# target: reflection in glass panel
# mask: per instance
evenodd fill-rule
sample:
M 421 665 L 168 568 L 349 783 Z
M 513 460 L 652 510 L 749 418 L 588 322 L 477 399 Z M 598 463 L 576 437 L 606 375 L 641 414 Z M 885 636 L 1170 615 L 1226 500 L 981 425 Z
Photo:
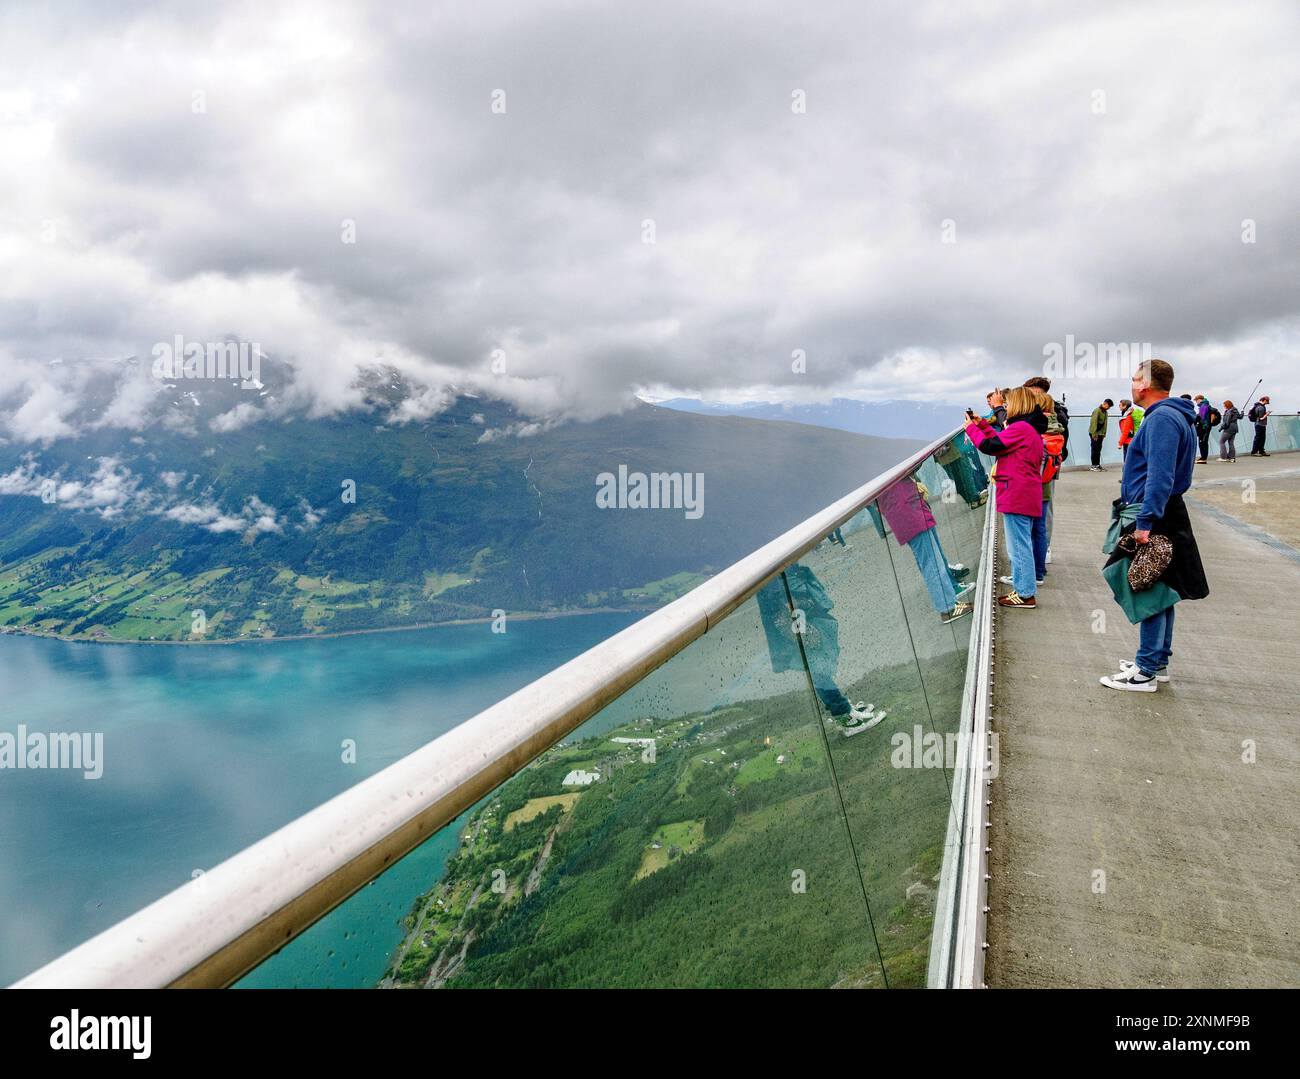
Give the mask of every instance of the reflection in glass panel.
M 837 635 L 806 636 L 809 669 L 832 675 L 852 709 L 847 716 L 837 714 L 835 694 L 818 693 L 828 730 L 832 732 L 831 751 L 890 987 L 924 986 L 947 823 L 949 798 L 942 752 L 933 753 L 939 716 L 949 729 L 957 722 L 958 700 L 943 714 L 932 708 L 913 647 L 904 596 L 924 596 L 929 626 L 921 636 L 925 647 L 950 659 L 957 649 L 952 625 L 943 620 L 956 607 L 958 590 L 947 569 L 947 558 L 922 492 L 909 477 L 849 523 L 846 547 L 825 543 L 800 561 L 823 584 L 837 621 Z
M 406 986 L 793 986 L 880 985 L 884 982 L 843 814 L 828 765 L 826 743 L 782 577 L 707 634 L 502 786 L 467 815 L 458 831 L 455 853 L 411 895 L 405 942 L 391 960 L 384 984 Z
M 960 448 L 890 488 L 698 641 L 637 685 L 249 976 L 243 984 L 343 984 L 377 963 L 358 943 L 357 925 L 404 910 L 405 937 L 378 984 L 402 987 L 535 986 L 924 986 L 948 822 L 954 733 L 959 723 L 971 618 L 963 604 L 978 573 L 988 474 Z

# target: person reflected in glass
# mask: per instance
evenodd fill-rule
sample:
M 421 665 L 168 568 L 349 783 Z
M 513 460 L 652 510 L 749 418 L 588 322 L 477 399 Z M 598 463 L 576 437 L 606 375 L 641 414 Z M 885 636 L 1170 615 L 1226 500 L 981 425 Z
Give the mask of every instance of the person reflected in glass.
M 914 477 L 909 476 L 883 491 L 875 504 L 899 544 L 910 548 L 932 603 L 942 622 L 950 623 L 970 613 L 971 606 L 964 598 L 974 586 L 962 586 L 960 593 L 954 575 L 960 578 L 968 575 L 969 570 L 962 566 L 950 566 L 942 546 L 928 499 L 929 493 L 923 484 Z
M 987 501 L 987 479 L 980 483 L 961 444 L 969 445 L 969 441 L 962 435 L 940 448 L 935 456 L 935 460 L 949 477 L 958 496 L 962 498 L 972 509 L 976 509 Z
M 760 589 L 756 596 L 773 673 L 806 669 L 816 695 L 831 724 L 845 737 L 852 737 L 876 726 L 887 717 L 886 711 L 877 712 L 873 704 L 852 704 L 839 687 L 837 681 L 840 646 L 837 620 L 831 612 L 835 605 L 823 584 L 811 568 L 796 562 Z

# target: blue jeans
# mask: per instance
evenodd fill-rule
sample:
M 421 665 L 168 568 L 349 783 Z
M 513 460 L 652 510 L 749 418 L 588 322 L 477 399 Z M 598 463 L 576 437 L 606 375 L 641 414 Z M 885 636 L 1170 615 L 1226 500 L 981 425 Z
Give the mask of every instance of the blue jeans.
M 1153 675 L 1162 668 L 1168 665 L 1172 652 L 1175 618 L 1175 606 L 1171 606 L 1164 611 L 1143 620 L 1140 624 L 1140 645 L 1136 658 L 1137 665 L 1145 675 Z
M 1044 513 L 1042 517 L 1032 519 L 1031 535 L 1033 550 L 1036 580 L 1043 580 L 1047 574 L 1046 555 L 1049 544 L 1048 519 L 1047 512 L 1052 503 L 1048 502 L 1044 504 Z
M 1036 593 L 1034 530 L 1040 519 L 1026 515 L 1004 512 L 1003 518 L 1014 589 L 1023 598 L 1033 597 Z
M 822 610 L 805 611 L 805 656 L 816 694 L 831 717 L 842 717 L 849 713 L 851 706 L 839 688 L 836 681 L 840 649 L 837 620 L 829 612 Z
M 940 544 L 936 529 L 930 528 L 914 537 L 908 544 L 912 551 L 936 612 L 943 613 L 953 610 L 956 603 L 956 592 L 949 572 L 946 556 Z

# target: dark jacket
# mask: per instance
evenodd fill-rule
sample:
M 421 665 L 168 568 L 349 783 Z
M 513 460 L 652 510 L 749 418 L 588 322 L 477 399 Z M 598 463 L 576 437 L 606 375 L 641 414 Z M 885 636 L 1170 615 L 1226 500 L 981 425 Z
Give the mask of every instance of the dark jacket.
M 1055 402 L 1055 415 L 1063 430 L 1065 438 L 1064 446 L 1061 457 L 1063 462 L 1068 458 L 1069 434 L 1069 414 L 1068 407 L 1062 402 Z
M 1121 502 L 1141 506 L 1134 526 L 1125 531 L 1144 530 L 1167 536 L 1174 545 L 1174 560 L 1160 579 L 1171 586 L 1184 599 L 1201 599 L 1209 595 L 1209 588 L 1183 496 L 1190 487 L 1198 453 L 1195 405 L 1181 398 L 1166 398 L 1149 407 L 1126 458 L 1121 490 Z M 1107 565 L 1124 556 L 1116 551 Z
M 1210 414 L 1212 407 L 1208 399 L 1204 399 L 1197 408 L 1196 417 L 1196 425 L 1199 433 L 1207 433 L 1212 429 L 1212 425 L 1210 421 Z
M 1239 422 L 1242 416 L 1239 410 L 1234 407 L 1231 407 L 1224 410 L 1221 423 L 1221 437 L 1232 437 L 1239 433 Z
M 1167 536 L 1173 543 L 1173 557 L 1169 566 L 1158 580 L 1168 585 L 1184 600 L 1198 600 L 1208 597 L 1210 590 L 1191 524 L 1187 508 L 1181 493 L 1170 497 L 1163 515 L 1155 520 L 1150 531 L 1155 534 Z M 1127 555 L 1117 549 L 1111 555 L 1106 564 L 1107 568 Z M 1121 534 L 1127 534 L 1136 530 L 1137 524 L 1125 528 Z

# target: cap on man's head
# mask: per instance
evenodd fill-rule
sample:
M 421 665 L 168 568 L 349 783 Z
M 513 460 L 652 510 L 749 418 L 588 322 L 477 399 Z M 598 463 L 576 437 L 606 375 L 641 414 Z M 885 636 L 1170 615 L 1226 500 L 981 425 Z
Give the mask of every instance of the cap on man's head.
M 1265 395 L 1260 398 L 1260 402 L 1270 403 L 1270 396 Z

